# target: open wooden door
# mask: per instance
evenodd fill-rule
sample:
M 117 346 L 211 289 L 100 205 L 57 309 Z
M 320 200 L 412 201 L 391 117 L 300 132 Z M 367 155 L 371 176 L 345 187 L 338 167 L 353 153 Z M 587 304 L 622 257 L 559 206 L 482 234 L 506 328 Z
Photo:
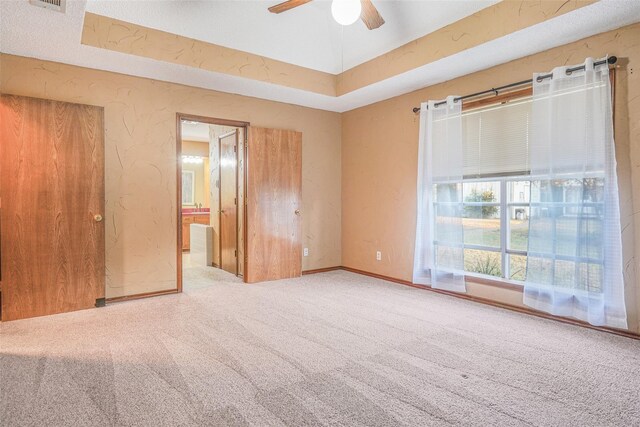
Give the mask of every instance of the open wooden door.
M 237 159 L 238 131 L 236 130 L 219 137 L 220 161 L 220 268 L 233 274 L 238 274 L 238 205 L 237 182 L 238 164 Z
M 105 295 L 104 230 L 104 137 L 103 108 L 8 95 L 1 95 L 0 100 L 0 154 L 1 244 L 2 320 L 20 319 L 88 308 L 103 304 Z
M 247 160 L 246 205 L 246 264 L 245 281 L 249 283 L 295 277 L 301 276 L 302 249 L 301 238 L 301 224 L 302 144 L 302 133 L 294 131 L 249 127 L 248 142 L 246 156 Z

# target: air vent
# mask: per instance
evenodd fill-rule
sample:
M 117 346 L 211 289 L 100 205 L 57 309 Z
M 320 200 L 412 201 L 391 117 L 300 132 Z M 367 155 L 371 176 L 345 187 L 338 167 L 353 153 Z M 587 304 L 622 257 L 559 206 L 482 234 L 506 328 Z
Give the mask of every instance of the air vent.
M 65 12 L 66 0 L 29 0 L 30 4 L 40 7 L 60 12 Z

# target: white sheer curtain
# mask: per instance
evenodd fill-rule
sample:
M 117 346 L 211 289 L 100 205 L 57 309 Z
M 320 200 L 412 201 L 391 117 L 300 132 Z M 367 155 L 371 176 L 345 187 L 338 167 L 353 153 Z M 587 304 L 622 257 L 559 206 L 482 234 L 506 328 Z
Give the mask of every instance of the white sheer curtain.
M 454 102 L 455 97 L 451 96 L 441 105 L 436 106 L 437 101 L 430 101 L 421 105 L 419 151 L 418 162 L 417 223 L 413 283 L 430 285 L 435 288 L 461 292 L 465 292 L 464 273 L 463 225 L 462 221 L 463 205 L 462 183 L 464 159 L 462 133 L 461 102 Z
M 531 169 L 531 208 L 529 222 L 527 276 L 524 292 L 524 304 L 557 315 L 574 317 L 592 324 L 621 328 L 627 328 L 624 294 L 620 219 L 613 130 L 611 89 L 608 65 L 594 67 L 594 59 L 588 58 L 583 70 L 568 72 L 568 67 L 554 68 L 551 78 L 539 79 L 539 74 L 534 75 L 533 94 L 532 131 L 529 146 Z

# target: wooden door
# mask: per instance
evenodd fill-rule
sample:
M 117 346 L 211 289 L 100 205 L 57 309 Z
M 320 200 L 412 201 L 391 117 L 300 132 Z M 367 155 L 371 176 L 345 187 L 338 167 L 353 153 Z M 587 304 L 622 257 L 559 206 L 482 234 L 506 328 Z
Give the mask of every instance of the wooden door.
M 244 191 L 244 178 L 245 174 L 244 165 L 245 162 L 244 147 L 246 140 L 246 127 L 241 127 L 237 129 L 238 131 L 238 136 L 237 157 L 238 161 L 237 174 L 238 179 L 237 186 L 238 228 L 237 248 L 238 270 L 238 276 L 244 276 L 244 262 L 245 258 L 244 253 L 244 208 L 245 204 Z
M 302 246 L 301 241 L 301 216 L 302 134 L 294 131 L 249 127 L 249 133 L 247 151 L 246 215 L 247 219 L 245 238 L 247 251 L 245 281 L 250 283 L 263 281 L 297 277 L 301 275 Z
M 104 138 L 103 108 L 7 95 L 1 95 L 0 100 L 0 172 L 1 228 L 2 321 L 38 316 L 89 308 L 104 301 L 105 292 L 104 237 Z
M 237 148 L 238 134 L 236 130 L 223 136 L 219 137 L 220 157 L 220 268 L 234 274 L 238 274 L 237 241 L 237 228 L 238 220 L 237 197 Z

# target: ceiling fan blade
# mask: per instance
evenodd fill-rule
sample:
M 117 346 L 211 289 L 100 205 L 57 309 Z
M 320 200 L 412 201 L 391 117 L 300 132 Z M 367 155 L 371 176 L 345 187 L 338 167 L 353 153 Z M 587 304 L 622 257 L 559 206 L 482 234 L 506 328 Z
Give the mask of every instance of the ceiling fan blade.
M 268 8 L 269 12 L 277 14 L 284 12 L 312 1 L 313 0 L 288 0 Z
M 369 30 L 372 30 L 378 28 L 384 24 L 385 22 L 375 6 L 372 4 L 371 0 L 361 0 L 362 8 L 361 19 L 365 24 Z

